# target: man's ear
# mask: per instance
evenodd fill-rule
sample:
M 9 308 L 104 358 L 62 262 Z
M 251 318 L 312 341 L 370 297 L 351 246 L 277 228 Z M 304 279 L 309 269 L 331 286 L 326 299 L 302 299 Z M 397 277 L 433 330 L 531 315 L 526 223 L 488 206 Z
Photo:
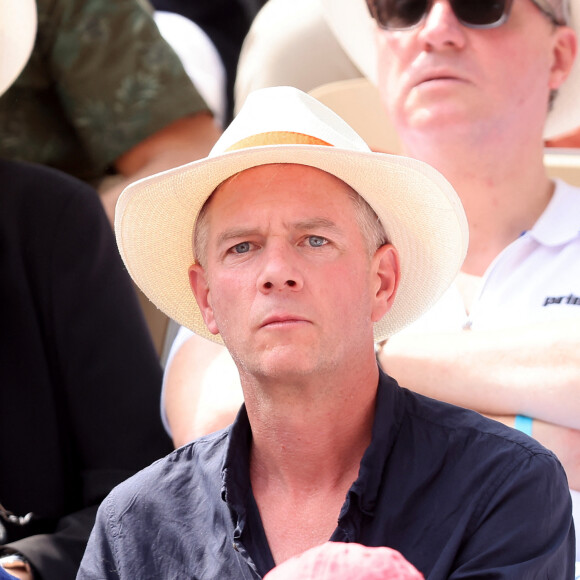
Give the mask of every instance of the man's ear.
M 206 273 L 200 264 L 194 263 L 189 269 L 189 275 L 190 285 L 205 323 L 209 331 L 213 334 L 219 334 L 211 303 L 209 286 Z
M 567 26 L 559 26 L 555 32 L 555 38 L 553 52 L 553 60 L 550 78 L 550 90 L 557 90 L 567 78 L 572 68 L 578 49 L 577 42 L 577 38 L 573 30 Z
M 372 321 L 376 322 L 382 318 L 390 309 L 394 301 L 400 278 L 400 270 L 398 253 L 392 244 L 385 244 L 376 251 L 372 259 L 371 270 L 373 285 L 371 298 L 374 302 L 372 317 Z

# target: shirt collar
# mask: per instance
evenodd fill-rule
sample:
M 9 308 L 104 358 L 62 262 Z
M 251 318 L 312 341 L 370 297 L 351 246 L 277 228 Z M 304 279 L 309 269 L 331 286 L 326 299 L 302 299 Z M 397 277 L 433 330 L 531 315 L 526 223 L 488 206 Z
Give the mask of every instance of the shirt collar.
M 365 452 L 361 461 L 358 477 L 350 491 L 358 496 L 360 509 L 372 515 L 387 462 L 402 423 L 403 411 L 398 402 L 400 395 L 397 381 L 380 371 L 377 393 L 375 417 L 373 425 L 371 443 Z M 230 429 L 227 451 L 222 472 L 222 499 L 244 519 L 248 494 L 251 487 L 249 472 L 250 451 L 252 436 L 245 405 L 243 405 Z
M 249 469 L 252 432 L 244 403 L 229 430 L 230 430 L 222 473 L 222 499 L 239 514 L 244 514 L 246 510 L 246 500 L 250 485 Z
M 399 388 L 396 381 L 381 371 L 380 373 L 377 394 L 375 417 L 373 426 L 371 443 L 362 458 L 358 477 L 350 490 L 359 497 L 360 510 L 371 515 L 374 511 L 376 502 L 388 459 L 401 427 L 403 415 L 402 407 L 398 403 L 400 395 Z
M 555 191 L 548 205 L 531 230 L 527 233 L 544 246 L 558 246 L 569 242 L 580 234 L 580 190 L 562 181 L 557 178 Z

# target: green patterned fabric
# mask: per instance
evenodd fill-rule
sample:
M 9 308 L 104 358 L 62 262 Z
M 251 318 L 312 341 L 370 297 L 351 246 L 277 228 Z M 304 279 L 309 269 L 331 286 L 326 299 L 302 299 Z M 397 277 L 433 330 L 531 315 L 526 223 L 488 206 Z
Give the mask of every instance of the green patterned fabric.
M 0 156 L 11 159 L 31 161 L 57 168 L 87 181 L 96 181 L 109 171 L 114 160 L 145 138 L 179 118 L 207 109 L 175 54 L 161 36 L 153 20 L 151 6 L 143 0 L 37 0 L 39 23 L 35 47 L 28 65 L 14 84 L 0 99 Z

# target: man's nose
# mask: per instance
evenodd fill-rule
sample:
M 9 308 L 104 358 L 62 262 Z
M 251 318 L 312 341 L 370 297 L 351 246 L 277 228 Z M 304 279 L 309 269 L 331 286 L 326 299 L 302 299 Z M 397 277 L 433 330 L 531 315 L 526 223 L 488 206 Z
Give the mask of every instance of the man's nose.
M 448 0 L 435 0 L 432 4 L 430 9 L 420 27 L 419 34 L 419 38 L 427 45 L 427 49 L 436 49 L 440 50 L 449 47 L 454 47 L 459 48 L 465 45 L 465 28 L 458 20 Z
M 298 264 L 298 257 L 293 249 L 286 244 L 276 243 L 264 249 L 262 256 L 263 261 L 261 270 L 257 280 L 258 288 L 261 292 L 267 292 L 289 290 L 295 291 L 300 290 L 303 286 L 303 277 Z

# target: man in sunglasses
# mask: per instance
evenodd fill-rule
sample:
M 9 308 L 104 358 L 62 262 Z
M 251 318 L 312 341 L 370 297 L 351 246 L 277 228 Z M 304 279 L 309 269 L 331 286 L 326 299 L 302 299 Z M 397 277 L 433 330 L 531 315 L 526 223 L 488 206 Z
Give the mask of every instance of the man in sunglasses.
M 543 140 L 571 132 L 580 126 L 580 68 L 576 56 L 580 3 L 576 0 L 518 0 L 499 2 L 444 1 L 396 2 L 385 0 L 323 0 L 329 24 L 347 52 L 379 90 L 381 100 L 399 136 L 404 154 L 426 161 L 443 173 L 453 184 L 464 204 L 470 228 L 470 248 L 455 285 L 434 309 L 412 328 L 381 344 L 378 359 L 387 372 L 420 393 L 482 412 L 529 434 L 557 453 L 566 468 L 578 522 L 580 517 L 580 405 L 580 258 L 580 191 L 561 181 L 549 180 L 543 162 Z
M 259 579 L 280 563 L 327 540 L 396 548 L 429 580 L 573 578 L 574 534 L 568 485 L 559 461 L 536 441 L 479 414 L 404 390 L 378 369 L 374 346 L 423 314 L 456 277 L 467 248 L 467 223 L 459 200 L 447 180 L 421 161 L 373 152 L 347 124 L 312 97 L 288 86 L 254 92 L 206 159 L 143 180 L 126 189 L 116 209 L 117 243 L 129 272 L 155 305 L 201 337 L 226 346 L 236 363 L 246 401 L 231 427 L 191 442 L 117 487 L 101 505 L 77 580 L 192 578 L 200 580 Z
M 369 11 L 379 27 L 385 30 L 394 31 L 409 30 L 423 24 L 436 4 L 433 0 L 416 1 L 366 0 Z M 459 23 L 465 27 L 476 29 L 485 29 L 496 28 L 508 21 L 514 0 L 492 1 L 482 1 L 454 0 L 447 3 Z M 566 24 L 565 13 L 566 8 L 563 0 L 555 0 L 553 5 L 547 0 L 531 0 L 538 10 L 556 26 Z

